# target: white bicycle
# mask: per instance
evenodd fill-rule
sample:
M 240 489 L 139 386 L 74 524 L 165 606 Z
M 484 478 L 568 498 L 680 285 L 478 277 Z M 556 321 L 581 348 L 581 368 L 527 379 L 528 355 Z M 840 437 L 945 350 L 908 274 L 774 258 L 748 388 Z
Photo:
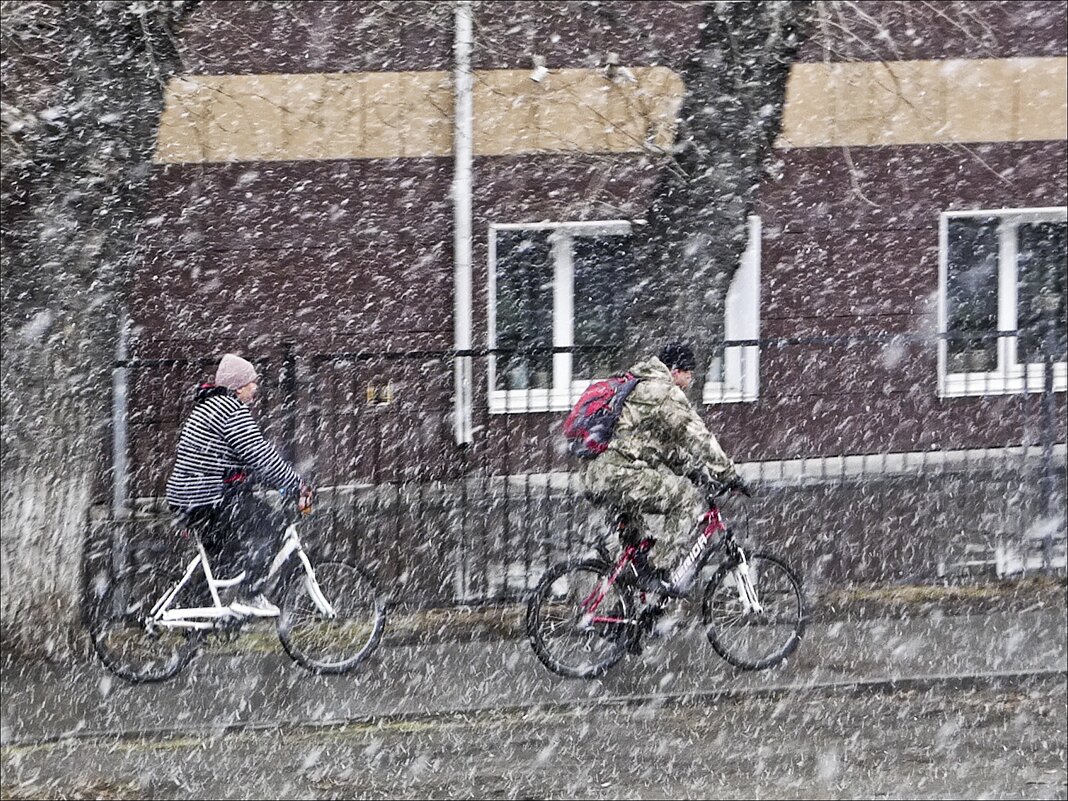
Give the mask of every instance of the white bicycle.
M 204 634 L 215 633 L 227 638 L 237 638 L 250 618 L 240 615 L 221 602 L 219 591 L 239 585 L 246 573 L 227 578 L 216 577 L 196 527 L 184 529 L 195 542 L 197 553 L 180 574 L 152 565 L 126 571 L 106 586 L 93 607 L 89 627 L 94 648 L 110 672 L 132 683 L 158 682 L 175 676 L 195 657 Z M 289 656 L 308 670 L 321 674 L 347 673 L 368 658 L 377 649 L 385 624 L 387 603 L 368 574 L 355 564 L 332 560 L 313 566 L 300 541 L 295 517 L 283 532 L 280 547 L 271 564 L 267 581 L 281 589 L 276 633 Z

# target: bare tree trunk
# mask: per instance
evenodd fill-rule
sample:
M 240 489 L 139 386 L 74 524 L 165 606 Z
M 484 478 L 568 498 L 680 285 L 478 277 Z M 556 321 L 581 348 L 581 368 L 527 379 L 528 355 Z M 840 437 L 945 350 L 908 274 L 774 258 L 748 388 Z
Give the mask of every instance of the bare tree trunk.
M 165 81 L 178 65 L 171 27 L 191 8 L 187 2 L 3 3 L 3 207 L 2 456 L 3 485 L 0 494 L 0 549 L 3 592 L 0 607 L 0 639 L 5 653 L 65 660 L 85 649 L 81 633 L 82 565 L 90 505 L 101 464 L 101 448 L 109 411 L 109 379 L 128 268 L 132 261 Z
M 92 436 L 75 428 L 94 419 L 96 409 L 77 397 L 55 400 L 43 392 L 34 392 L 34 404 L 49 404 L 48 414 L 41 416 L 70 429 L 56 431 L 49 437 L 40 437 L 39 452 L 32 457 L 42 461 L 39 465 L 28 459 L 14 469 L 4 468 L 0 576 L 3 587 L 1 638 L 5 652 L 62 659 L 79 651 L 77 627 L 81 605 L 81 566 L 86 522 L 97 452 Z M 62 476 L 44 467 L 45 460 L 62 461 Z
M 669 338 L 683 338 L 699 344 L 703 360 L 719 341 L 724 297 L 747 242 L 747 216 L 752 213 L 756 191 L 765 175 L 774 139 L 779 130 L 788 71 L 807 27 L 810 2 L 768 2 L 708 3 L 700 49 L 684 77 L 688 88 L 672 158 L 666 162 L 649 217 L 648 233 L 640 251 L 642 267 L 648 278 L 635 302 L 628 326 L 633 354 Z

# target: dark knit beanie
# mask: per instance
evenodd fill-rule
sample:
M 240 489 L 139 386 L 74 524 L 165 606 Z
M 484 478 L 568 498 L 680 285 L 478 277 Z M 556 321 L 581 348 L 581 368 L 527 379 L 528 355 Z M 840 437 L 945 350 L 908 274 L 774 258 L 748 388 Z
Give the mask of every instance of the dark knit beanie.
M 693 371 L 697 365 L 693 349 L 688 345 L 679 341 L 675 341 L 664 346 L 659 355 L 659 359 L 667 366 L 669 370 L 676 369 L 684 371 Z

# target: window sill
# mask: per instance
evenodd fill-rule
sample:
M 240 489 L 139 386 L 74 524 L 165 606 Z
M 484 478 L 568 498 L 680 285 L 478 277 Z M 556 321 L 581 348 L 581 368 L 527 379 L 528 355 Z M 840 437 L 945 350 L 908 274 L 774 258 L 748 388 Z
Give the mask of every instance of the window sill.
M 1031 366 L 1025 376 L 1022 371 L 1009 375 L 997 372 L 983 373 L 958 373 L 945 375 L 939 385 L 939 397 L 971 397 L 993 395 L 1011 395 L 1040 393 L 1044 391 L 1044 378 L 1041 366 Z M 1063 392 L 1068 390 L 1068 364 L 1062 362 L 1053 365 L 1053 392 Z
M 534 389 L 530 390 L 496 390 L 489 393 L 489 414 L 534 413 L 569 411 L 575 398 L 571 398 L 568 393 L 544 389 Z
M 748 391 L 727 388 L 719 384 L 706 385 L 703 392 L 702 401 L 706 405 L 713 405 L 743 403 L 751 403 L 757 401 L 759 397 L 759 393 L 755 391 Z

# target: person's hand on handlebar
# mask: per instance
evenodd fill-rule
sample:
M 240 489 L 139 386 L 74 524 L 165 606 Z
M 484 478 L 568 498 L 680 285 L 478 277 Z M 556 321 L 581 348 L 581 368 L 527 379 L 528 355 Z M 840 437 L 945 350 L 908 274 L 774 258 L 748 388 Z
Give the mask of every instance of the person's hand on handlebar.
M 706 467 L 702 467 L 687 474 L 687 478 L 695 485 L 699 487 L 703 487 L 714 491 L 718 488 L 723 486 L 723 482 L 714 477 L 710 470 Z
M 309 485 L 301 483 L 297 504 L 298 511 L 303 514 L 308 514 L 311 512 L 314 498 L 314 489 Z
M 724 482 L 724 488 L 728 491 L 742 494 L 747 497 L 751 497 L 753 493 L 752 489 L 748 483 L 737 474 L 734 474 Z
M 712 495 L 716 496 L 730 492 L 735 492 L 748 496 L 752 496 L 752 488 L 738 474 L 732 473 L 728 478 L 718 478 L 706 467 L 704 467 L 687 475 L 693 483 L 706 488 Z

